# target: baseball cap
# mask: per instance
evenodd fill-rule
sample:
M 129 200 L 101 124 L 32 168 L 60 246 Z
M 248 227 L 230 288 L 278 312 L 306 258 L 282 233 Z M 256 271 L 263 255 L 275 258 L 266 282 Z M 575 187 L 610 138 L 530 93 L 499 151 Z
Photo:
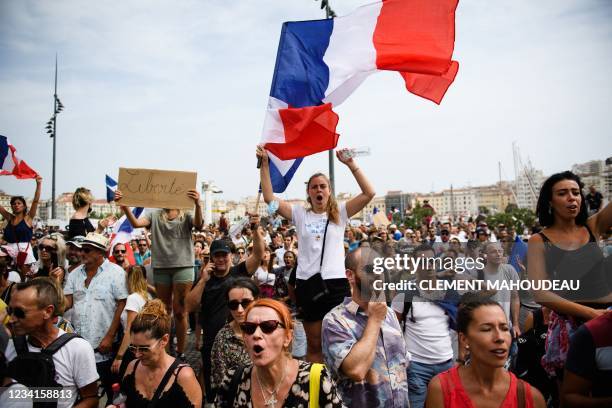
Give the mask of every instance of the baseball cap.
M 215 240 L 211 243 L 210 250 L 210 255 L 213 256 L 217 253 L 221 252 L 226 253 L 230 253 L 231 249 L 227 240 L 217 239 L 219 240 Z

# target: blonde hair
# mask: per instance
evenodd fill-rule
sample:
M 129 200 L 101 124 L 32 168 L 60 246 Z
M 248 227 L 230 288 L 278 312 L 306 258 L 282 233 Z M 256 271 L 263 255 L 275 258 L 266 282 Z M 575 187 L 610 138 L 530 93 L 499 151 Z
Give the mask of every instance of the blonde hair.
M 84 187 L 78 187 L 72 197 L 72 204 L 74 209 L 77 210 L 84 207 L 89 205 L 93 202 L 94 198 L 90 190 Z
M 330 221 L 336 224 L 340 224 L 340 217 L 338 204 L 335 197 L 333 192 L 331 190 L 331 183 L 328 177 L 324 174 L 319 172 L 312 175 L 309 179 L 307 183 L 307 195 L 312 179 L 316 177 L 323 177 L 327 183 L 330 190 L 330 194 L 327 202 L 326 209 L 327 216 Z M 308 195 L 307 200 L 310 205 L 309 211 L 313 209 L 312 203 L 310 198 Z
M 142 309 L 137 315 L 130 328 L 130 333 L 144 333 L 149 332 L 151 337 L 157 339 L 161 339 L 166 334 L 170 334 L 171 324 L 171 320 L 166 310 L 164 303 L 159 299 L 154 299 L 147 302 Z
M 146 301 L 148 296 L 147 287 L 147 282 L 144 276 L 143 271 L 144 267 L 140 265 L 132 265 L 127 268 L 127 285 L 129 294 L 136 293 L 140 294 Z

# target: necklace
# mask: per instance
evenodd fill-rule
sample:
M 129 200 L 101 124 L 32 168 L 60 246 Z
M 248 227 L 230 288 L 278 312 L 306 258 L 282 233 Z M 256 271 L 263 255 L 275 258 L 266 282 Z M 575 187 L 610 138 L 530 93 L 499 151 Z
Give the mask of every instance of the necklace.
M 255 376 L 258 382 L 258 384 L 261 390 L 262 397 L 264 401 L 264 406 L 271 406 L 269 407 L 274 408 L 277 402 L 276 395 L 279 389 L 283 383 L 285 379 L 287 371 L 287 367 L 285 363 L 283 370 L 283 374 L 277 386 L 271 391 L 265 388 L 264 387 L 260 379 L 258 374 L 258 370 L 255 370 Z M 267 400 L 264 391 L 271 395 Z

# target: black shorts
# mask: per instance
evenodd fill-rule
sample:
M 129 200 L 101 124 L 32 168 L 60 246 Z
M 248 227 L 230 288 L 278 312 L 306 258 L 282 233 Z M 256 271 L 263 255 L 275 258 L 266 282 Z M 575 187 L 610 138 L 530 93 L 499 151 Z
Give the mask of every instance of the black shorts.
M 307 322 L 321 321 L 326 314 L 335 307 L 343 302 L 345 298 L 351 296 L 350 286 L 346 278 L 341 278 L 337 279 L 326 279 L 324 280 L 328 293 L 315 301 L 312 298 L 311 292 L 307 286 L 306 280 L 296 279 L 296 287 L 295 291 L 297 304 L 299 312 L 298 317 Z

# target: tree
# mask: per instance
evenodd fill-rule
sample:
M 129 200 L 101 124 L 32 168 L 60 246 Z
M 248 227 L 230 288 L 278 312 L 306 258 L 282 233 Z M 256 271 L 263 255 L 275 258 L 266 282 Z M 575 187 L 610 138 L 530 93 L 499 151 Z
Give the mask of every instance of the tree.
M 513 203 L 509 203 L 506 207 L 504 211 L 504 212 L 508 213 L 512 213 L 514 211 L 518 209 L 518 208 L 517 204 Z
M 494 215 L 490 215 L 486 219 L 487 224 L 492 228 L 495 228 L 498 224 L 503 224 L 507 227 L 515 229 L 518 234 L 521 234 L 525 228 L 531 228 L 535 223 L 536 218 L 535 214 L 532 210 L 525 208 L 518 208 L 515 204 L 511 204 L 506 207 L 506 211 L 502 213 L 498 213 Z
M 488 215 L 490 214 L 490 210 L 485 206 L 478 206 L 478 210 L 479 214 L 483 214 Z
M 433 208 L 423 207 L 419 201 L 417 201 L 410 215 L 405 217 L 403 223 L 407 227 L 413 229 L 418 229 L 422 226 L 424 221 L 426 217 L 433 215 Z

